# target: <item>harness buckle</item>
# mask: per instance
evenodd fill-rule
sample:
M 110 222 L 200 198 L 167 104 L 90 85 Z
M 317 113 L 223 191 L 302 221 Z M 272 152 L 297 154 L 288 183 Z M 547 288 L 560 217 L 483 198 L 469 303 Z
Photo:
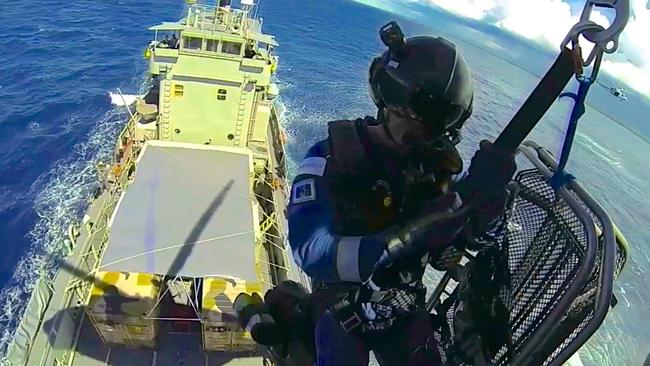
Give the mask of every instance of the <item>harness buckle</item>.
M 362 324 L 362 320 L 356 312 L 353 312 L 351 316 L 347 319 L 343 321 L 339 321 L 342 327 L 345 331 L 349 333 L 358 327 Z

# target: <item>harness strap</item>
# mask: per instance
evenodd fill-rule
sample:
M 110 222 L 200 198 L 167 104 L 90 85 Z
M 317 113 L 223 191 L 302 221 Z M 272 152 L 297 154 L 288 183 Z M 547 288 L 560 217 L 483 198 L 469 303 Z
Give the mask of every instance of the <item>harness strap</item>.
M 344 330 L 348 333 L 358 331 L 362 331 L 362 329 L 358 329 L 363 325 L 363 313 L 362 304 L 370 301 L 373 297 L 382 295 L 379 293 L 375 294 L 376 291 L 372 290 L 365 286 L 354 286 L 348 290 L 347 294 L 339 301 L 332 306 L 331 310 L 334 316 L 339 322 Z
M 361 144 L 367 157 L 375 172 L 385 172 L 384 166 L 381 162 L 381 157 L 376 147 L 372 142 L 368 129 L 368 123 L 366 119 L 357 119 L 354 123 L 357 134 L 359 138 L 359 141 Z
M 537 124 L 559 95 L 575 73 L 574 52 L 570 49 L 564 48 L 548 71 L 496 140 L 495 144 L 502 148 L 513 151 L 518 147 Z
M 532 130 L 538 123 L 553 103 L 560 95 L 565 87 L 576 72 L 575 57 L 574 51 L 565 47 L 542 79 L 495 141 L 495 144 L 503 149 L 514 152 Z M 458 191 L 462 199 L 467 199 L 472 193 L 475 188 L 468 185 L 465 180 L 458 184 Z

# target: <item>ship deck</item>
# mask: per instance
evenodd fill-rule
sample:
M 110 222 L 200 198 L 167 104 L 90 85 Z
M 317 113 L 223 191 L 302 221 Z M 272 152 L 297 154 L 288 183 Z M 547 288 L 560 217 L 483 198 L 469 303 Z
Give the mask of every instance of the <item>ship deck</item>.
M 119 203 L 120 211 L 111 218 L 113 229 L 126 227 L 139 220 L 132 217 L 140 208 L 130 207 L 131 203 L 164 205 L 178 217 L 183 215 L 170 197 L 187 197 L 202 209 L 192 217 L 191 225 L 165 225 L 147 229 L 146 215 L 157 210 L 140 210 L 140 223 L 127 230 L 132 239 L 141 239 L 137 248 L 124 247 L 110 256 L 105 255 L 101 265 L 114 270 L 122 268 L 135 271 L 147 269 L 153 259 L 163 273 L 173 268 L 177 268 L 176 274 L 181 275 L 197 270 L 210 275 L 221 273 L 246 277 L 252 276 L 254 236 L 251 232 L 247 242 L 225 241 L 231 246 L 226 255 L 215 255 L 215 245 L 195 245 L 183 246 L 160 256 L 137 255 L 145 246 L 158 245 L 158 250 L 171 241 L 162 240 L 156 245 L 147 235 L 152 233 L 159 238 L 163 234 L 180 235 L 183 243 L 202 240 L 231 233 L 251 231 L 250 227 L 255 210 L 247 195 L 249 184 L 250 155 L 221 149 L 173 150 L 179 147 L 168 147 L 156 141 L 151 143 L 157 147 L 148 157 L 163 160 L 164 169 L 148 169 L 144 153 L 136 168 L 135 180 L 124 195 Z M 190 332 L 180 333 L 171 331 L 170 322 L 160 321 L 156 349 L 128 348 L 121 346 L 108 347 L 103 342 L 82 308 L 73 305 L 84 303 L 74 293 L 62 290 L 74 279 L 83 277 L 87 274 L 75 266 L 84 254 L 81 245 L 77 245 L 71 254 L 62 261 L 60 270 L 49 285 L 54 290 L 51 296 L 34 309 L 44 308 L 40 322 L 28 322 L 24 327 L 37 329 L 32 339 L 23 338 L 17 347 L 27 360 L 27 365 L 57 364 L 55 360 L 68 359 L 63 364 L 80 366 L 115 365 L 263 365 L 265 357 L 260 354 L 224 352 L 203 352 L 199 322 Z M 286 219 L 283 212 L 284 202 L 283 188 L 272 192 L 277 206 L 278 223 L 281 231 L 286 233 Z M 109 191 L 103 191 L 92 203 L 87 213 L 89 217 L 96 217 L 99 210 L 110 198 Z M 221 216 L 220 212 L 234 214 L 232 210 L 242 210 L 247 219 L 237 223 Z M 303 282 L 303 275 L 290 260 L 289 278 Z M 126 236 L 111 236 L 107 253 L 115 249 Z M 183 153 L 205 155 L 212 154 L 212 159 L 191 158 L 192 163 L 188 165 Z M 231 261 L 232 252 L 245 253 L 240 262 Z M 89 234 L 83 229 L 76 242 L 85 243 Z M 226 271 L 221 266 L 240 264 Z M 279 165 L 272 155 L 271 167 Z M 176 183 L 187 184 L 183 187 L 174 187 Z M 209 253 L 199 250 L 210 247 Z M 184 167 L 174 165 L 182 161 Z M 136 192 L 138 181 L 142 187 Z M 84 323 L 78 328 L 79 318 Z M 242 205 L 245 196 L 249 202 Z M 235 164 L 230 168 L 227 161 Z M 169 177 L 165 171 L 174 173 Z M 237 182 L 246 182 L 244 187 Z M 40 318 L 34 313 L 34 320 Z M 271 131 L 268 139 L 272 141 Z
M 140 154 L 133 181 L 120 199 L 111 219 L 109 241 L 99 269 L 103 271 L 120 271 L 154 273 L 165 275 L 189 277 L 226 276 L 255 281 L 256 275 L 254 267 L 257 209 L 250 190 L 252 159 L 248 150 L 150 141 Z M 70 306 L 84 301 L 63 290 L 72 279 L 86 276 L 75 265 L 83 254 L 79 244 L 72 254 L 65 259 L 52 285 L 54 291 L 46 306 L 45 312 L 35 337 L 24 350 L 29 353 L 28 365 L 53 364 L 54 358 L 61 359 L 61 352 L 68 354 L 66 364 L 84 366 L 109 365 L 263 365 L 263 358 L 260 354 L 225 352 L 203 352 L 199 322 L 184 334 L 173 330 L 171 321 L 160 320 L 155 349 L 131 348 L 120 346 L 109 347 L 104 344 L 82 307 Z M 109 197 L 109 192 L 105 191 L 93 201 L 88 213 L 93 218 Z M 77 241 L 86 241 L 87 233 L 83 232 Z M 78 328 L 76 319 L 82 319 L 82 326 Z
M 64 350 L 71 355 L 70 366 L 131 365 L 171 366 L 188 365 L 199 365 L 212 366 L 221 365 L 244 366 L 262 366 L 264 358 L 259 354 L 241 353 L 229 353 L 203 352 L 201 348 L 201 336 L 199 332 L 177 333 L 170 332 L 162 321 L 156 349 L 109 347 L 104 345 L 82 308 L 66 308 L 66 292 L 61 290 L 72 279 L 81 275 L 72 265 L 79 257 L 81 251 L 77 251 L 66 259 L 54 282 L 55 291 L 50 301 L 42 322 L 38 326 L 38 332 L 28 348 L 31 352 L 26 365 L 52 365 L 57 354 Z M 106 198 L 106 192 L 91 205 L 90 213 L 96 210 Z M 79 316 L 83 318 L 81 328 L 76 328 L 69 320 Z M 75 341 L 77 346 L 70 347 L 68 342 Z

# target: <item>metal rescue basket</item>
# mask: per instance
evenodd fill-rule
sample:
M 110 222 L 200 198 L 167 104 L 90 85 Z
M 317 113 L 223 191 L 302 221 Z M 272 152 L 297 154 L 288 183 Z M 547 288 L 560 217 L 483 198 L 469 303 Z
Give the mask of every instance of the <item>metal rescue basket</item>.
M 481 254 L 466 249 L 463 261 L 445 273 L 441 282 L 429 300 L 429 309 L 438 315 L 441 326 L 436 336 L 444 364 L 545 365 L 561 365 L 586 342 L 602 322 L 610 307 L 615 304 L 612 289 L 614 278 L 623 268 L 626 258 L 626 243 L 604 210 L 574 179 L 559 187 L 553 187 L 550 182 L 557 163 L 550 153 L 533 142 L 527 141 L 517 149 L 517 156 L 531 167 L 518 172 L 510 186 L 511 197 L 501 226 L 485 244 L 498 260 L 486 263 L 485 259 L 479 260 Z M 493 329 L 475 331 L 474 344 L 481 344 L 477 349 L 470 346 L 472 338 L 462 329 L 467 320 L 462 312 L 472 308 L 473 324 L 485 324 Z M 476 286 L 480 282 L 497 301 L 490 302 L 489 296 L 477 297 L 474 293 L 484 291 Z M 478 316 L 475 307 L 487 307 L 484 317 Z M 500 313 L 502 319 L 500 323 L 491 319 Z

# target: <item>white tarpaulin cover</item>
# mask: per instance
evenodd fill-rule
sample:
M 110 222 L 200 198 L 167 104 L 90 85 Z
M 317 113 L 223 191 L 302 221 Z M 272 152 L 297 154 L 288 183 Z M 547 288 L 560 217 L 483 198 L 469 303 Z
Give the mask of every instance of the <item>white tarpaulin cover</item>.
M 199 277 L 222 275 L 237 277 L 246 280 L 255 281 L 254 258 L 255 229 L 257 225 L 256 207 L 250 186 L 252 159 L 249 150 L 237 149 L 227 150 L 209 146 L 158 142 L 147 142 L 136 163 L 135 178 L 122 197 L 111 225 L 108 246 L 102 260 L 100 271 L 121 271 Z

